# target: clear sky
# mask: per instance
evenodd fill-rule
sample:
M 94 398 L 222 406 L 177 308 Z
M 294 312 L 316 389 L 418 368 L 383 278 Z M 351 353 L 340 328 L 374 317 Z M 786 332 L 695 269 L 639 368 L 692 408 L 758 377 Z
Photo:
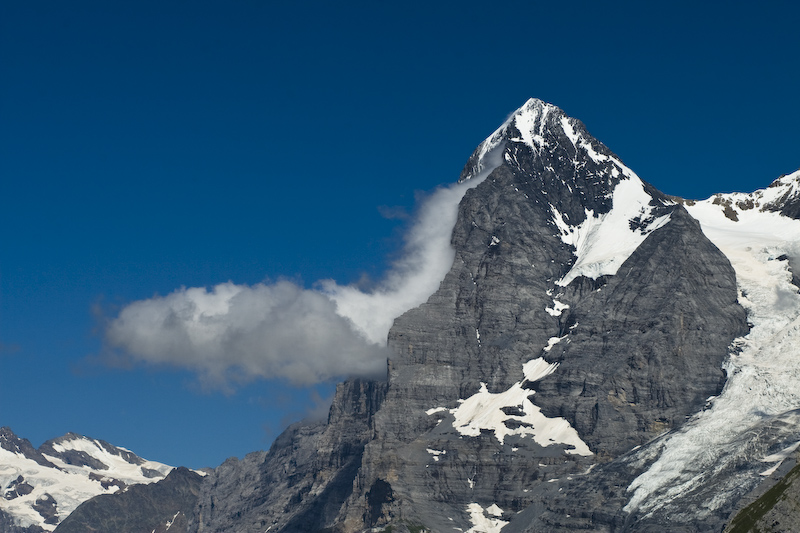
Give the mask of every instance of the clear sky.
M 305 382 L 277 363 L 219 379 L 212 364 L 194 365 L 189 358 L 219 356 L 184 350 L 158 364 L 125 353 L 132 344 L 109 338 L 109 327 L 134 301 L 160 302 L 173 291 L 233 282 L 255 301 L 285 278 L 315 310 L 317 280 L 334 279 L 340 286 L 366 279 L 379 280 L 398 257 L 420 194 L 455 181 L 472 150 L 530 96 L 544 99 L 577 118 L 642 178 L 669 194 L 701 199 L 715 192 L 750 191 L 800 167 L 800 47 L 797 26 L 800 10 L 794 2 L 674 2 L 658 4 L 650 2 L 319 2 L 209 1 L 63 2 L 5 1 L 0 9 L 0 421 L 36 444 L 71 431 L 110 441 L 150 459 L 193 467 L 216 466 L 226 458 L 266 448 L 286 423 L 323 408 L 337 381 L 329 371 Z M 240 353 L 253 339 L 234 345 L 240 365 L 261 355 Z

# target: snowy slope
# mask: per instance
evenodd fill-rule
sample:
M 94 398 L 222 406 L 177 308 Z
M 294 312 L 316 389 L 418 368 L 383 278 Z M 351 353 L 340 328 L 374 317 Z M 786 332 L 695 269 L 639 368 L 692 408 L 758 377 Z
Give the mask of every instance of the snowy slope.
M 712 474 L 731 467 L 741 460 L 763 462 L 762 476 L 770 475 L 798 444 L 790 445 L 784 452 L 757 457 L 744 457 L 750 451 L 741 449 L 740 438 L 763 420 L 800 408 L 800 319 L 800 295 L 792 280 L 790 265 L 797 267 L 800 256 L 800 221 L 780 214 L 786 205 L 797 199 L 800 183 L 800 171 L 776 180 L 769 188 L 749 194 L 719 194 L 699 203 L 688 202 L 687 209 L 700 223 L 705 234 L 730 260 L 737 276 L 740 304 L 746 309 L 752 328 L 748 335 L 735 341 L 738 352 L 731 356 L 726 368 L 729 378 L 723 391 L 711 404 L 710 408 L 698 414 L 680 430 L 666 439 L 658 460 L 629 486 L 631 498 L 625 510 L 651 513 L 709 479 Z M 707 501 L 698 502 L 697 513 L 707 513 L 724 504 L 728 496 L 724 490 Z
M 48 531 L 52 530 L 81 503 L 99 494 L 109 494 L 126 490 L 127 485 L 156 482 L 162 479 L 174 468 L 164 464 L 142 459 L 128 450 L 111 445 L 105 442 L 73 434 L 49 441 L 35 451 L 26 440 L 17 438 L 8 428 L 1 428 L 0 433 L 0 489 L 2 493 L 0 508 L 14 518 L 21 527 L 36 525 Z
M 477 148 L 461 178 L 462 182 L 477 176 L 483 177 L 499 165 L 499 155 L 501 151 L 506 164 L 522 173 L 529 173 L 509 146 L 515 144 L 527 147 L 534 155 L 534 160 L 551 161 L 567 155 L 571 160 L 564 163 L 572 169 L 573 179 L 566 178 L 553 185 L 578 197 L 585 184 L 573 181 L 584 172 L 595 181 L 601 202 L 611 207 L 607 212 L 588 208 L 582 209 L 580 213 L 565 211 L 566 206 L 559 206 L 555 198 L 550 204 L 552 221 L 564 243 L 573 247 L 576 258 L 572 268 L 557 284 L 565 287 L 577 277 L 584 276 L 594 279 L 606 275 L 614 275 L 619 268 L 652 232 L 669 222 L 670 214 L 659 214 L 658 210 L 672 202 L 653 198 L 640 178 L 601 143 L 589 135 L 580 122 L 567 116 L 557 107 L 537 99 L 529 99 Z M 549 162 L 544 172 L 555 172 Z M 557 155 L 567 147 L 568 154 Z
M 554 221 L 561 232 L 562 241 L 575 247 L 576 261 L 568 273 L 555 283 L 562 286 L 568 286 L 576 277 L 583 276 L 594 279 L 604 275 L 614 275 L 620 267 L 641 244 L 651 232 L 661 227 L 669 221 L 671 215 L 653 216 L 651 203 L 653 199 L 644 189 L 642 181 L 630 171 L 615 188 L 612 196 L 613 208 L 609 213 L 598 215 L 590 210 L 586 210 L 586 218 L 581 224 L 571 225 L 565 222 L 561 213 L 552 207 Z M 646 221 L 642 227 L 631 227 L 642 221 Z

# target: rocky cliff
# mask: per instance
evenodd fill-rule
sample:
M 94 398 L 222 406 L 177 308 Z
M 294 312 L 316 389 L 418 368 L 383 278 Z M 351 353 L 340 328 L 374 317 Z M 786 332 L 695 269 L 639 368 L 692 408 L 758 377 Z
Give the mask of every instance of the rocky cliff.
M 800 334 L 800 299 L 791 269 L 800 251 L 797 211 L 800 173 L 782 178 L 771 188 L 745 196 L 724 195 L 700 203 L 668 198 L 638 177 L 580 123 L 549 104 L 531 99 L 475 150 L 460 177 L 481 182 L 463 196 L 451 238 L 456 260 L 436 291 L 425 303 L 397 318 L 387 340 L 392 353 L 385 382 L 349 380 L 338 387 L 327 423 L 297 424 L 284 431 L 269 450 L 226 462 L 201 483 L 195 509 L 182 532 L 251 532 L 460 531 L 474 533 L 552 531 L 721 531 L 732 515 L 756 499 L 792 467 L 800 431 L 800 399 L 792 387 L 800 373 L 796 332 Z
M 237 518 L 204 506 L 194 530 L 253 530 L 266 525 L 280 531 L 358 531 L 370 528 L 495 531 L 523 512 L 530 523 L 549 513 L 562 518 L 580 511 L 546 504 L 574 479 L 604 479 L 615 459 L 682 423 L 721 391 L 726 379 L 722 366 L 733 340 L 747 332 L 745 312 L 737 302 L 735 275 L 727 258 L 711 243 L 685 209 L 640 180 L 578 122 L 552 106 L 531 99 L 477 149 L 462 172 L 462 181 L 489 172 L 485 180 L 464 195 L 452 239 L 457 258 L 436 293 L 424 304 L 398 318 L 388 337 L 392 349 L 387 384 L 344 384 L 337 395 L 328 425 L 324 428 L 293 428 L 277 442 L 260 465 L 259 504 L 237 505 Z M 592 503 L 591 515 L 582 519 L 586 527 L 617 527 L 624 496 L 602 495 L 580 501 Z M 240 499 L 239 493 L 204 485 L 204 499 L 223 506 Z M 624 488 L 634 477 L 628 472 L 614 483 Z M 325 435 L 357 435 L 357 444 Z M 570 528 L 573 524 L 549 520 L 550 526 Z M 347 489 L 335 490 L 342 478 L 347 479 Z M 316 485 L 294 480 L 315 477 Z

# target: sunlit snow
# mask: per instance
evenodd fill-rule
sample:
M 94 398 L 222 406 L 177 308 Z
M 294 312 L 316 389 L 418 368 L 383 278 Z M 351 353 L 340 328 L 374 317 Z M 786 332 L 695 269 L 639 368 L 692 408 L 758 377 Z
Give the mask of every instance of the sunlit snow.
M 788 261 L 779 259 L 785 256 L 800 258 L 800 221 L 754 208 L 737 210 L 737 222 L 723 214 L 724 205 L 710 199 L 686 208 L 700 222 L 704 233 L 730 260 L 735 270 L 740 293 L 739 301 L 746 311 L 752 327 L 749 334 L 736 341 L 742 352 L 730 357 L 726 369 L 729 377 L 723 392 L 713 400 L 710 408 L 698 414 L 681 429 L 667 438 L 659 459 L 630 485 L 631 500 L 625 509 L 629 511 L 651 512 L 704 481 L 711 468 L 741 460 L 743 451 L 738 450 L 736 439 L 765 418 L 800 408 L 800 354 L 797 347 L 800 334 L 800 294 L 791 281 Z M 740 200 L 744 197 L 766 198 L 785 193 L 793 184 L 784 177 L 781 194 L 768 188 L 749 195 L 723 195 Z M 702 512 L 716 508 L 726 502 L 726 495 L 722 493 L 702 505 Z M 766 462 L 781 462 L 782 456 L 760 458 Z M 800 173 L 791 176 L 796 184 Z
M 628 258 L 641 244 L 651 232 L 665 225 L 671 219 L 669 214 L 654 218 L 642 229 L 631 230 L 631 220 L 649 220 L 653 207 L 649 205 L 653 198 L 644 190 L 642 182 L 635 174 L 622 179 L 614 188 L 612 202 L 613 208 L 607 213 L 597 216 L 590 210 L 586 210 L 586 219 L 578 226 L 571 226 L 565 222 L 562 214 L 551 204 L 551 210 L 554 222 L 559 230 L 562 241 L 574 247 L 576 259 L 571 269 L 556 284 L 566 286 L 580 275 L 594 279 L 604 275 L 613 275 Z
M 439 456 L 447 453 L 446 450 L 436 450 L 428 448 L 426 451 L 433 456 L 434 461 L 439 461 L 440 457 Z
M 552 337 L 548 340 L 548 344 L 542 349 L 546 352 L 549 352 L 556 344 L 567 337 L 567 335 L 560 337 Z
M 530 382 L 536 382 L 553 373 L 559 365 L 559 363 L 549 363 L 540 357 L 523 363 L 523 372 L 526 379 Z
M 37 500 L 48 494 L 56 501 L 59 519 L 63 520 L 67 516 L 79 505 L 90 498 L 100 494 L 113 493 L 121 489 L 116 485 L 108 485 L 108 489 L 103 487 L 100 480 L 89 478 L 91 473 L 106 474 L 105 481 L 118 480 L 126 485 L 156 482 L 172 470 L 170 466 L 151 461 L 146 461 L 140 465 L 129 463 L 122 457 L 108 450 L 98 441 L 81 437 L 77 437 L 52 446 L 57 451 L 74 450 L 84 452 L 108 466 L 107 470 L 96 471 L 88 467 L 71 465 L 57 458 L 45 454 L 45 458 L 58 468 L 42 466 L 23 455 L 0 448 L 0 488 L 8 487 L 11 482 L 21 477 L 34 488 L 31 493 L 10 499 L 0 498 L 0 508 L 17 519 L 21 526 L 37 525 L 48 531 L 54 531 L 56 524 L 44 524 L 44 519 L 33 507 Z M 160 472 L 162 477 L 146 477 L 142 468 Z
M 473 526 L 464 533 L 499 533 L 508 522 L 498 518 L 502 515 L 502 511 L 495 503 L 485 509 L 478 503 L 470 503 L 467 507 Z
M 560 316 L 564 310 L 568 309 L 570 306 L 559 301 L 554 299 L 552 307 L 545 307 L 545 311 L 552 316 Z
M 504 392 L 496 393 L 489 392 L 485 383 L 481 383 L 480 390 L 468 398 L 459 401 L 460 405 L 450 411 L 454 416 L 453 426 L 459 433 L 469 436 L 478 436 L 482 430 L 490 430 L 500 442 L 504 443 L 506 436 L 511 435 L 530 436 L 538 444 L 544 447 L 555 444 L 562 444 L 572 448 L 565 453 L 588 456 L 593 454 L 565 418 L 549 418 L 542 414 L 540 408 L 531 402 L 529 398 L 535 392 L 523 387 L 522 383 L 516 383 Z M 548 363 L 542 358 L 537 358 L 522 365 L 525 379 L 530 382 L 535 382 L 554 372 L 559 365 L 555 363 Z M 506 414 L 502 408 L 516 407 L 521 414 Z M 511 429 L 504 423 L 507 421 L 516 421 L 511 425 L 519 426 Z M 429 410 L 429 415 L 437 411 Z

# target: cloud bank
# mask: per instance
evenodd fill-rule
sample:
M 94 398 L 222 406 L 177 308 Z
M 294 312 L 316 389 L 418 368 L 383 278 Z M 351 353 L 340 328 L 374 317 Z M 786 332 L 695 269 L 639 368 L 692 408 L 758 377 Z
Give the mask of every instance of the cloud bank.
M 105 340 L 107 347 L 136 362 L 185 368 L 195 372 L 204 384 L 224 387 L 254 379 L 284 379 L 295 385 L 305 386 L 347 376 L 385 377 L 387 353 L 386 338 L 394 319 L 406 311 L 423 303 L 437 288 L 452 264 L 455 253 L 449 241 L 457 218 L 458 205 L 465 192 L 480 182 L 474 179 L 464 183 L 438 189 L 423 202 L 406 237 L 402 256 L 373 291 L 365 292 L 351 285 L 342 286 L 331 280 L 319 281 L 316 289 L 305 289 L 289 281 L 243 285 L 224 283 L 211 288 L 181 288 L 166 296 L 137 301 L 126 306 L 106 325 Z
M 148 363 L 173 365 L 196 371 L 204 383 L 219 384 L 261 378 L 283 378 L 296 385 L 308 385 L 325 381 L 346 373 L 376 377 L 385 371 L 386 348 L 367 342 L 348 320 L 336 313 L 335 303 L 321 293 L 304 289 L 289 281 L 281 281 L 274 284 L 238 285 L 229 282 L 215 286 L 210 291 L 205 288 L 181 288 L 166 296 L 135 302 L 124 308 L 106 329 L 106 339 L 113 347 L 121 349 L 134 358 Z

